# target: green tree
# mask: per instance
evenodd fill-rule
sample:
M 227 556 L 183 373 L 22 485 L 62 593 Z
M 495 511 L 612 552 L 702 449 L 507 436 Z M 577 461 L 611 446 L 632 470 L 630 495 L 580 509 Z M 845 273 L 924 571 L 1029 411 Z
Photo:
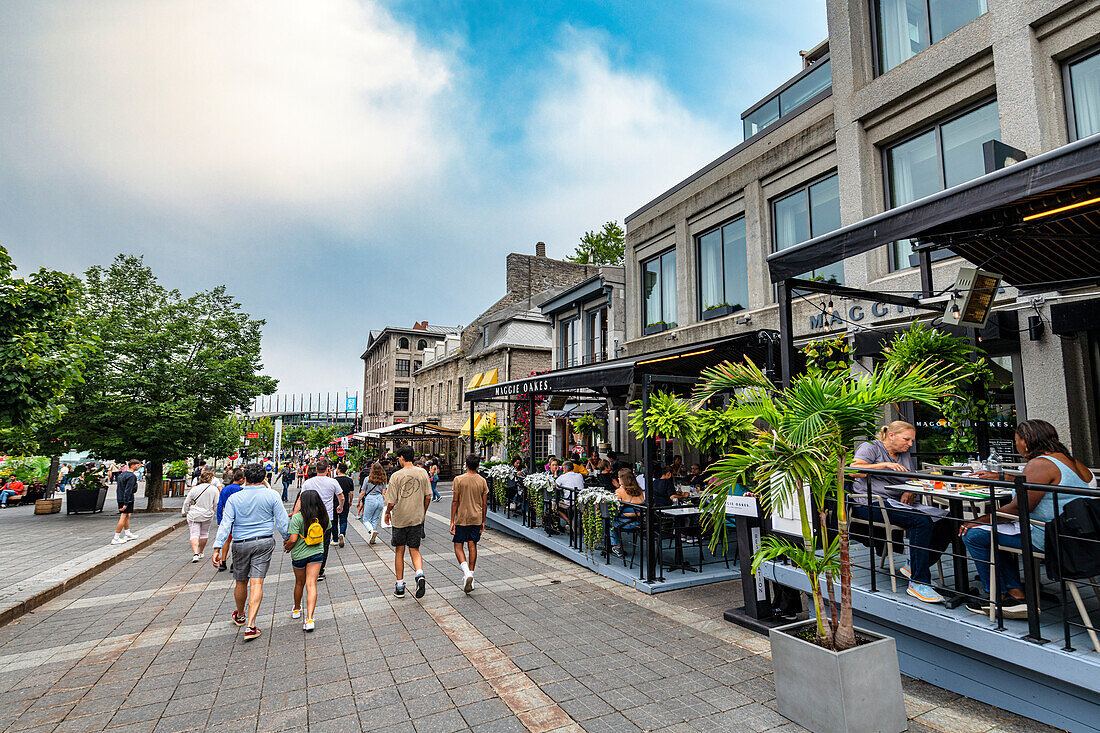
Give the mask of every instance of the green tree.
M 566 260 L 583 264 L 608 265 L 620 265 L 624 264 L 625 246 L 625 230 L 615 221 L 607 221 L 600 231 L 587 231 L 581 238 L 573 255 L 567 256 Z
M 230 414 L 215 422 L 213 435 L 208 439 L 204 446 L 204 451 L 210 459 L 224 459 L 237 452 L 240 448 L 243 435 L 243 428 L 239 419 L 236 414 Z
M 79 311 L 85 331 L 101 335 L 101 349 L 85 364 L 84 381 L 75 388 L 64 431 L 72 443 L 101 457 L 120 459 L 136 457 L 150 461 L 145 490 L 151 512 L 162 508 L 163 463 L 202 452 L 203 447 L 224 438 L 226 413 L 247 407 L 257 395 L 274 393 L 276 381 L 261 374 L 260 349 L 262 320 L 252 320 L 220 285 L 186 297 L 178 291 L 166 289 L 140 257 L 119 255 L 109 267 L 94 266 L 87 271 Z

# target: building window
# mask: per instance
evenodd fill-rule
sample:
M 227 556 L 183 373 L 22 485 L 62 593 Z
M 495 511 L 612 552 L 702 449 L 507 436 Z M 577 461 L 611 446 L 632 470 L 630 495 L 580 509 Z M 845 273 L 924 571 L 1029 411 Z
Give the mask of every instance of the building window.
M 464 377 L 460 376 L 458 378 L 457 405 L 458 409 L 462 409 L 464 400 L 463 381 Z
M 415 360 L 413 363 L 413 369 L 414 373 L 422 367 L 422 360 Z
M 772 208 L 775 250 L 779 251 L 840 228 L 840 217 L 838 177 L 836 173 L 810 183 L 773 201 Z M 805 274 L 809 277 L 843 285 L 843 262 L 838 262 Z
M 395 377 L 409 377 L 410 373 L 410 360 L 406 359 L 395 359 Z
M 538 465 L 545 462 L 549 455 L 550 429 L 540 429 L 536 428 L 534 432 L 534 459 Z M 532 472 L 535 469 L 531 467 Z
M 409 408 L 409 388 L 404 387 L 394 389 L 394 412 L 408 412 Z
M 585 359 L 586 363 L 602 362 L 607 360 L 608 309 L 604 307 L 586 313 L 586 350 Z
M 424 339 L 420 339 L 417 343 L 417 349 L 422 351 L 428 348 L 428 342 Z
M 643 287 L 643 322 L 646 333 L 653 333 L 676 326 L 676 269 L 675 250 L 673 249 L 642 263 Z
M 700 302 L 701 316 L 710 312 L 717 315 L 720 310 L 723 314 L 748 308 L 746 228 L 745 217 L 736 220 L 697 237 L 700 286 Z
M 997 101 L 993 100 L 934 126 L 885 150 L 888 185 L 888 204 L 891 209 L 986 174 L 982 144 L 990 140 L 1001 140 Z M 901 240 L 891 245 L 890 268 L 896 270 L 911 266 L 910 256 L 913 252 L 911 240 Z
M 1070 60 L 1065 66 L 1065 84 L 1070 140 L 1076 140 L 1100 132 L 1100 49 L 1094 47 L 1082 57 Z
M 831 86 L 831 65 L 829 59 L 824 59 L 811 67 L 775 95 L 760 103 L 745 114 L 743 121 L 745 140 L 757 134 Z
M 878 73 L 884 73 L 920 52 L 986 12 L 987 0 L 873 0 Z
M 410 343 L 409 339 L 405 337 L 401 337 L 398 341 L 398 349 L 408 349 Z
M 578 319 L 574 317 L 560 322 L 559 331 L 559 352 L 558 369 L 576 365 L 577 361 L 578 347 L 577 339 L 578 333 Z

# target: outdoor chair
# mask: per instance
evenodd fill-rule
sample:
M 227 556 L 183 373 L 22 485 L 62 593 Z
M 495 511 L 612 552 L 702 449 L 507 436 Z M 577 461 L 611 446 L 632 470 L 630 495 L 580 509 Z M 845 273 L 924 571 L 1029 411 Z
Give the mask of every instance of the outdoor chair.
M 1066 577 L 1064 580 L 1096 652 L 1100 654 L 1100 639 L 1082 598 L 1076 582 Z M 989 617 L 991 621 L 996 622 L 996 552 L 991 550 L 989 584 L 990 612 Z M 1040 575 L 1040 566 L 1046 557 L 1045 552 L 1033 549 L 1032 554 L 1034 565 L 1034 577 L 1039 583 Z M 1023 556 L 1022 549 L 998 544 L 996 551 L 1003 551 Z M 1100 589 L 1097 585 L 1096 578 L 1089 578 L 1091 586 L 1098 601 L 1100 601 Z M 996 517 L 1010 521 L 1019 521 L 1016 515 L 998 512 Z M 1036 520 L 1030 520 L 1031 525 L 1045 529 L 1046 523 Z
M 885 549 L 881 556 L 879 565 L 882 569 L 888 562 L 890 571 L 890 579 L 892 592 L 897 593 L 897 580 L 898 574 L 894 560 L 894 544 L 898 543 L 904 546 L 905 530 L 893 525 L 886 511 L 886 501 L 880 496 L 874 494 L 873 498 L 880 510 L 881 520 L 876 519 L 875 524 L 883 527 L 885 535 L 884 543 Z M 849 527 L 858 524 L 868 526 L 867 534 L 862 536 L 867 537 L 869 543 L 873 543 L 876 539 L 870 536 L 870 521 L 855 516 L 851 509 L 855 505 L 849 501 Z M 937 559 L 936 565 L 941 585 L 946 585 L 942 564 L 942 558 Z M 897 538 L 899 534 L 902 539 L 900 543 Z

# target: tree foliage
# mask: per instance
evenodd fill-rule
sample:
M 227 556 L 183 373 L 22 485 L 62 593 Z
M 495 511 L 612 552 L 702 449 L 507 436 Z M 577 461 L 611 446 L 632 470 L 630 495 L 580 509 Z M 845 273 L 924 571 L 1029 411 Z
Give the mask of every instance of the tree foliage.
M 615 221 L 607 221 L 600 231 L 588 231 L 581 237 L 573 255 L 566 257 L 568 261 L 584 264 L 605 265 L 620 265 L 624 264 L 625 246 L 625 230 Z
M 140 257 L 119 255 L 109 267 L 94 266 L 86 272 L 84 297 L 80 300 L 79 315 L 84 331 L 99 334 L 102 348 L 85 364 L 84 381 L 73 390 L 73 401 L 65 420 L 65 432 L 74 444 L 101 457 L 120 459 L 138 457 L 151 462 L 145 485 L 151 511 L 160 510 L 163 463 L 199 453 L 204 447 L 225 438 L 225 415 L 236 408 L 245 409 L 257 395 L 274 393 L 276 381 L 261 374 L 260 349 L 262 320 L 252 320 L 220 285 L 189 296 L 164 287 Z

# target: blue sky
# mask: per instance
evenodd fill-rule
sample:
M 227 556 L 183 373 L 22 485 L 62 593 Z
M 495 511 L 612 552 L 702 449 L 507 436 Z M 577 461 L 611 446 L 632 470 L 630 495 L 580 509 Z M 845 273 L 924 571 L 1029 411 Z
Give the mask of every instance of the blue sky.
M 189 292 L 224 282 L 250 313 L 266 318 L 265 361 L 285 392 L 353 389 L 361 385 L 360 354 L 369 329 L 421 320 L 450 325 L 466 323 L 502 294 L 504 255 L 546 240 L 551 256 L 567 255 L 583 232 L 625 215 L 741 141 L 740 112 L 799 70 L 799 53 L 826 37 L 825 0 L 663 2 L 584 2 L 260 0 L 30 0 L 0 4 L 0 214 L 0 239 L 24 271 L 43 265 L 76 272 L 121 252 L 141 253 L 168 284 Z

